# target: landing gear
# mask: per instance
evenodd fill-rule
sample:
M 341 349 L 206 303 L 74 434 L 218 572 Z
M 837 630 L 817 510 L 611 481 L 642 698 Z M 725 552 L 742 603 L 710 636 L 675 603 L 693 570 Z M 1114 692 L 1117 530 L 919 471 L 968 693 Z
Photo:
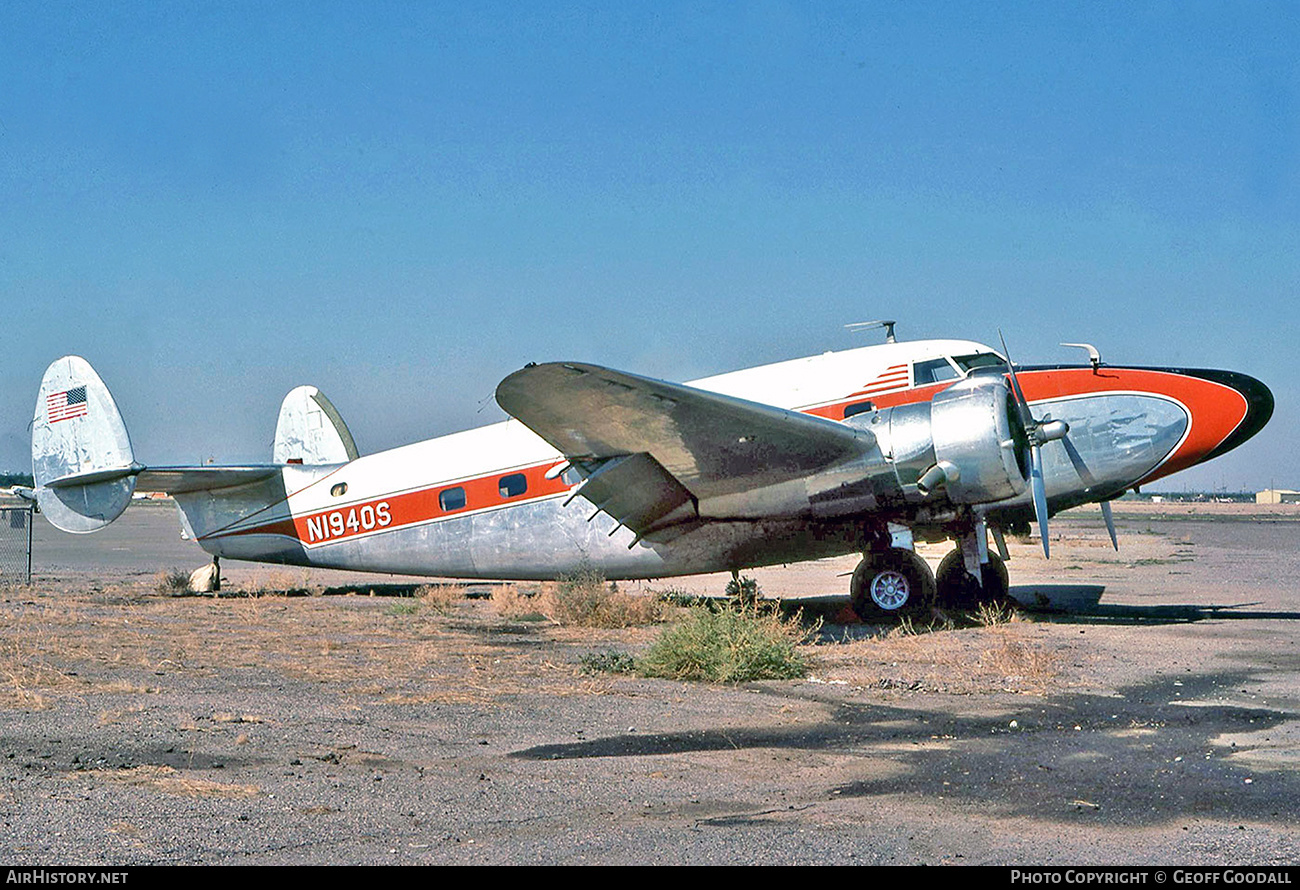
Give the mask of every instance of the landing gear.
M 944 557 L 935 573 L 938 603 L 943 608 L 972 609 L 983 603 L 1001 603 L 1007 601 L 1009 594 L 1009 581 L 1007 569 L 1002 559 L 994 553 L 988 553 L 988 562 L 981 565 L 982 583 L 967 571 L 962 550 L 959 546 Z
M 916 616 L 928 613 L 935 599 L 936 585 L 935 578 L 925 561 L 910 550 L 892 547 L 884 550 L 867 553 L 852 575 L 850 586 L 852 608 L 864 621 L 877 621 L 897 616 Z

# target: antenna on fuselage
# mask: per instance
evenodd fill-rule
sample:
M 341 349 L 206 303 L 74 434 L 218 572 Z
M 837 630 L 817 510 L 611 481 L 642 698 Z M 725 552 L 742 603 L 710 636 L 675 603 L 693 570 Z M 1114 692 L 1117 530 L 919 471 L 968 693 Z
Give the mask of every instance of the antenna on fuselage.
M 877 328 L 885 328 L 886 332 L 886 336 L 885 343 L 896 343 L 894 329 L 897 321 L 892 320 L 873 320 L 846 324 L 844 327 L 851 333 L 858 333 Z

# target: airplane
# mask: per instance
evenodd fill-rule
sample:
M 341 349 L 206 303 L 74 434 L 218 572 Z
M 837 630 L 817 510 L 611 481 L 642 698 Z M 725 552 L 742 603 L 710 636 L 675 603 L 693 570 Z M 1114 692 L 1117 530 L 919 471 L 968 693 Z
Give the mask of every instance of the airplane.
M 1241 373 L 1214 370 L 1112 366 L 1087 344 L 1090 363 L 1015 367 L 1002 351 L 968 340 L 896 341 L 893 322 L 871 322 L 888 330 L 885 343 L 759 366 L 679 384 L 576 361 L 530 364 L 502 379 L 494 394 L 509 420 L 363 456 L 337 409 L 316 387 L 300 386 L 287 395 L 280 409 L 270 464 L 233 466 L 146 466 L 136 461 L 126 427 L 108 389 L 87 361 L 71 355 L 52 362 L 41 381 L 32 430 L 34 489 L 29 495 L 52 524 L 69 533 L 92 533 L 118 518 L 136 491 L 166 491 L 179 505 L 182 530 L 215 558 L 466 579 L 550 580 L 589 566 L 611 580 L 648 579 L 749 568 L 861 553 L 848 586 L 853 609 L 868 622 L 1005 598 L 1009 588 L 1004 531 L 1024 531 L 1036 520 L 1045 555 L 1050 557 L 1048 518 L 1072 506 L 1100 502 L 1113 545 L 1118 546 L 1109 501 L 1132 489 L 1225 453 L 1253 437 L 1271 418 L 1274 397 L 1263 383 Z M 956 544 L 934 572 L 915 550 L 915 543 L 951 540 Z

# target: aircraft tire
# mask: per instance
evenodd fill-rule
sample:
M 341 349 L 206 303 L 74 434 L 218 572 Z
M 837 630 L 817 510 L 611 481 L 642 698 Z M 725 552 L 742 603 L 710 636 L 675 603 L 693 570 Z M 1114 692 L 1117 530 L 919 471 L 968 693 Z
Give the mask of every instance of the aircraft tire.
M 982 567 L 982 585 L 967 571 L 961 549 L 956 548 L 944 557 L 935 573 L 938 603 L 941 608 L 972 609 L 984 603 L 1009 603 L 1009 577 L 1004 561 L 997 554 L 989 553 L 989 562 Z
M 929 613 L 935 601 L 936 585 L 935 578 L 927 563 L 912 551 L 899 548 L 890 548 L 880 552 L 867 554 L 854 571 L 850 585 L 852 607 L 862 620 L 872 622 L 887 620 L 903 616 L 914 617 Z

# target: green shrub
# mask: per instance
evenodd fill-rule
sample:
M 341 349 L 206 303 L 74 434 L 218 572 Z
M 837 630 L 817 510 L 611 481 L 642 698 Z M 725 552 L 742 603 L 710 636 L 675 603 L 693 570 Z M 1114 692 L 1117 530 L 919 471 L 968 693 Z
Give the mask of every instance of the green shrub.
M 635 672 L 637 665 L 636 660 L 629 654 L 615 650 L 607 650 L 603 652 L 584 654 L 580 659 L 583 674 L 613 673 L 618 674 L 629 674 Z
M 403 617 L 415 615 L 420 611 L 420 604 L 417 600 L 404 599 L 393 603 L 389 606 L 388 613 L 395 617 Z
M 639 664 L 640 672 L 647 677 L 716 682 L 740 682 L 763 679 L 791 679 L 805 676 L 808 668 L 806 660 L 797 647 L 816 631 L 802 627 L 800 614 L 784 618 L 776 608 L 696 606 L 690 609 L 684 619 L 664 630 Z
M 726 595 L 746 605 L 755 603 L 760 598 L 761 590 L 756 579 L 746 576 L 739 576 L 727 582 L 725 590 Z

